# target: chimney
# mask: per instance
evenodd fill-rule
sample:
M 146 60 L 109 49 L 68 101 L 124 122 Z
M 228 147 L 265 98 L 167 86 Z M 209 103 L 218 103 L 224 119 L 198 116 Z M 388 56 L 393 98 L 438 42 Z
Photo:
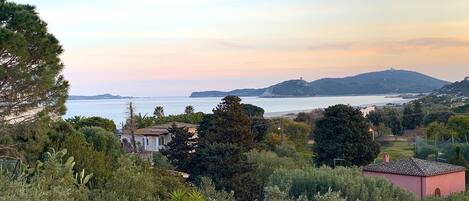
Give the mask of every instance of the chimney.
M 390 161 L 390 157 L 388 153 L 384 153 L 383 157 L 383 161 L 385 162 L 389 162 Z

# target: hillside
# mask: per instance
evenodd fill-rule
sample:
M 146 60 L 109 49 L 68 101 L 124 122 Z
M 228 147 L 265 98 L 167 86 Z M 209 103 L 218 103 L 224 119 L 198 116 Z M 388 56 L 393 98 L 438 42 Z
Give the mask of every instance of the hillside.
M 217 97 L 229 95 L 246 96 L 275 97 L 298 97 L 321 96 L 354 95 L 384 94 L 399 93 L 421 93 L 430 92 L 443 86 L 449 83 L 420 73 L 411 71 L 390 69 L 383 71 L 366 73 L 342 78 L 325 78 L 309 82 L 302 80 L 289 80 L 266 88 L 256 89 L 240 89 L 226 92 L 218 91 L 193 92 L 190 97 Z
M 469 97 L 469 77 L 467 77 L 463 80 L 458 82 L 456 82 L 443 86 L 441 89 L 437 90 L 438 93 L 443 94 L 453 95 Z

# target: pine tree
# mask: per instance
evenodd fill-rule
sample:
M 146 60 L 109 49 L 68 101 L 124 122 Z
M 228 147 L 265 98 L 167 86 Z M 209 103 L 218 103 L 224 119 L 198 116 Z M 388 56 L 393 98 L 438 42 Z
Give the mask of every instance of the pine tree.
M 193 133 L 189 132 L 186 127 L 178 127 L 174 123 L 168 130 L 171 136 L 171 141 L 167 144 L 165 149 L 161 150 L 161 153 L 166 156 L 173 166 L 174 165 L 178 170 L 182 171 L 187 172 L 194 152 L 196 147 L 196 141 Z
M 315 158 L 316 165 L 334 165 L 334 159 L 343 159 L 344 161 L 340 163 L 347 166 L 357 165 L 358 166 L 365 165 L 373 161 L 379 153 L 379 145 L 372 140 L 372 135 L 368 132 L 369 126 L 359 110 L 346 105 L 336 105 L 330 107 L 325 110 L 324 117 L 317 122 L 317 126 L 314 135 L 315 144 L 314 149 L 316 155 Z
M 236 144 L 244 150 L 252 148 L 254 140 L 254 136 L 251 131 L 251 121 L 245 112 L 241 104 L 240 103 L 241 99 L 236 96 L 226 96 L 218 106 L 213 110 L 213 114 L 210 118 L 210 122 L 204 122 L 204 124 L 207 124 L 207 128 L 203 127 L 201 138 L 201 142 L 204 144 L 219 143 L 225 143 Z

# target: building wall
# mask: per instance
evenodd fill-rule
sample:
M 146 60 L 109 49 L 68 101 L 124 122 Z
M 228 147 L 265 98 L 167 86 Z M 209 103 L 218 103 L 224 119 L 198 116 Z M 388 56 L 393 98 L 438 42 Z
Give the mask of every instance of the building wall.
M 422 189 L 423 183 L 424 181 L 422 177 L 391 174 L 373 172 L 369 172 L 365 171 L 363 173 L 364 176 L 378 176 L 383 177 L 389 181 L 393 184 L 399 187 L 414 193 L 419 199 L 422 194 Z
M 135 139 L 137 143 L 143 147 L 145 151 L 158 151 L 163 148 L 163 145 L 159 145 L 160 136 L 164 138 L 164 145 L 165 145 L 171 141 L 171 139 L 170 135 L 155 136 L 151 136 L 135 135 Z M 123 139 L 127 139 L 128 142 L 131 142 L 131 135 L 123 134 L 121 137 L 121 142 Z
M 424 195 L 426 196 L 430 196 L 434 195 L 436 189 L 439 188 L 441 193 L 441 196 L 445 197 L 453 193 L 464 192 L 465 190 L 465 172 L 463 171 L 459 171 L 461 172 L 457 172 L 448 174 L 440 175 L 429 177 L 425 177 L 424 180 Z

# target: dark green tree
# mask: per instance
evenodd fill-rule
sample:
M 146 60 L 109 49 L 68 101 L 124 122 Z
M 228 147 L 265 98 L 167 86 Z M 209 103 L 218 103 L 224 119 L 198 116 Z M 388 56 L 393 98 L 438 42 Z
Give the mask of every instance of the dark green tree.
M 84 135 L 87 142 L 93 145 L 95 150 L 100 151 L 106 153 L 106 155 L 109 155 L 115 157 L 122 155 L 123 151 L 121 144 L 119 140 L 115 134 L 104 129 L 100 127 L 84 127 L 79 129 L 79 133 L 80 132 Z
M 30 5 L 25 5 L 8 2 L 2 0 L 0 3 L 0 102 L 2 106 L 0 108 L 0 124 L 5 124 L 16 123 L 35 119 L 36 115 L 29 115 L 25 113 L 37 110 L 44 111 L 42 114 L 63 114 L 65 111 L 64 103 L 67 97 L 68 89 L 68 82 L 64 80 L 62 73 L 63 65 L 59 57 L 63 50 L 57 39 L 48 31 L 46 23 L 40 19 L 35 7 Z
M 377 109 L 378 110 L 376 110 L 369 112 L 367 116 L 366 116 L 368 120 L 372 125 L 376 127 L 383 123 L 385 123 L 386 119 L 386 118 L 382 111 Z
M 165 149 L 161 150 L 162 154 L 167 157 L 171 164 L 175 166 L 177 170 L 187 172 L 190 167 L 191 162 L 196 146 L 196 141 L 194 138 L 194 134 L 188 131 L 188 129 L 184 127 L 178 127 L 174 123 L 168 130 L 171 136 L 171 141 L 167 144 Z
M 214 182 L 217 188 L 218 189 L 235 190 L 235 196 L 240 200 L 249 200 L 251 199 L 243 199 L 249 195 L 249 189 L 245 189 L 244 187 L 251 184 L 249 178 L 246 178 L 246 174 L 249 174 L 253 169 L 252 165 L 246 162 L 246 158 L 243 154 L 242 148 L 234 144 L 214 143 L 197 150 L 196 153 L 190 173 L 192 178 L 199 178 L 205 176 L 211 178 Z
M 388 108 L 390 109 L 386 109 L 386 126 L 390 128 L 391 128 L 393 134 L 396 135 L 401 135 L 404 133 L 404 129 L 403 129 L 401 117 L 399 111 L 398 111 L 395 109 L 394 109 Z
M 193 114 L 194 112 L 194 107 L 191 105 L 189 105 L 185 107 L 185 114 Z
M 343 159 L 342 164 L 348 166 L 356 165 L 359 166 L 368 164 L 375 159 L 379 152 L 379 145 L 372 141 L 372 137 L 368 130 L 369 128 L 367 123 L 361 112 L 358 110 L 346 105 L 336 105 L 330 107 L 325 110 L 324 117 L 317 122 L 317 126 L 314 135 L 315 145 L 314 147 L 315 155 L 314 159 L 317 165 L 334 165 L 334 159 Z
M 250 104 L 241 104 L 242 107 L 246 114 L 250 117 L 263 117 L 264 113 L 264 109 L 260 107 Z
M 421 104 L 417 101 L 415 101 L 405 105 L 403 113 L 403 119 L 402 124 L 404 128 L 409 129 L 415 129 L 416 127 L 421 125 L 424 116 Z
M 213 111 L 213 115 L 206 117 L 199 128 L 200 134 L 200 140 L 202 144 L 221 143 L 226 143 L 235 144 L 246 150 L 252 148 L 254 140 L 254 136 L 251 131 L 251 121 L 246 113 L 240 103 L 241 99 L 235 96 L 226 96 L 218 106 Z
M 116 126 L 113 120 L 95 116 L 94 117 L 90 117 L 74 116 L 74 117 L 64 120 L 72 124 L 77 130 L 84 127 L 92 127 L 92 126 L 96 127 L 100 127 L 110 132 L 114 133 L 116 130 Z
M 423 124 L 426 126 L 428 126 L 430 123 L 435 122 L 446 124 L 447 123 L 449 118 L 454 115 L 452 112 L 446 111 L 442 111 L 440 112 L 433 112 L 426 115 L 423 120 Z

